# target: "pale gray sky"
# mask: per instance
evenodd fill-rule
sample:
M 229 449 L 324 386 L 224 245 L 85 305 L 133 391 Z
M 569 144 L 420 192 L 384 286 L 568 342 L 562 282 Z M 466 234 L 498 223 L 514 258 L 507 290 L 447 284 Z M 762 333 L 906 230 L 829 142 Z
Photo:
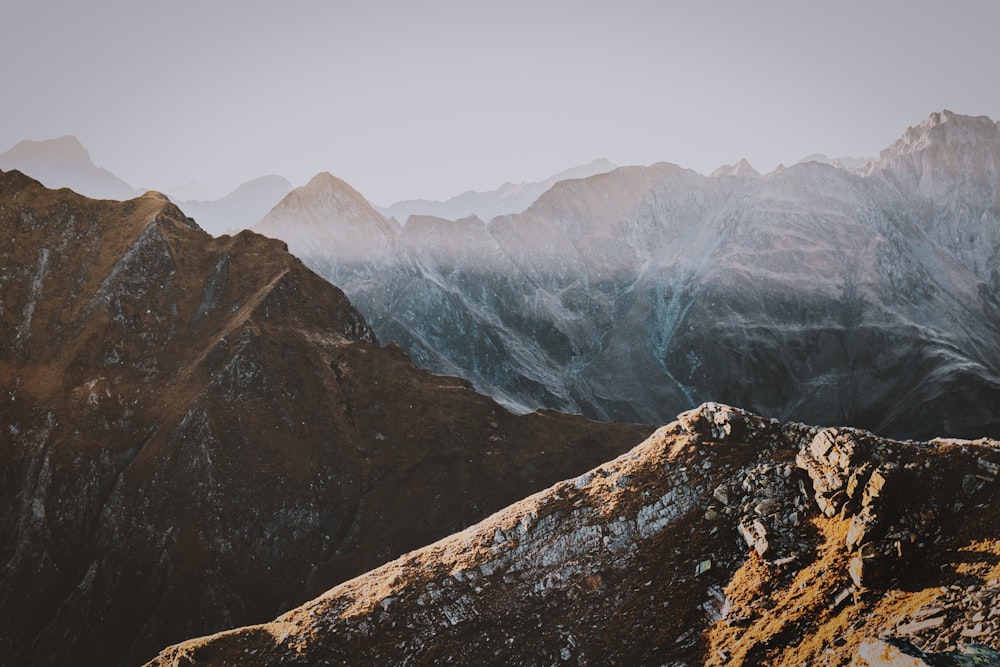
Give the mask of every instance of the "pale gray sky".
M 491 189 L 508 180 L 536 180 L 601 156 L 623 165 L 670 161 L 705 173 L 745 156 L 762 172 L 819 151 L 834 156 L 872 156 L 934 110 L 1000 118 L 1000 3 L 994 0 L 934 1 L 897 0 L 569 1 L 309 1 L 262 2 L 223 0 L 4 0 L 0 8 L 0 152 L 21 140 L 77 135 L 96 162 L 137 187 L 164 189 L 196 179 L 222 194 L 252 177 L 279 172 L 298 186 L 323 169 L 345 179 L 376 204 L 407 198 L 446 198 L 467 189 Z

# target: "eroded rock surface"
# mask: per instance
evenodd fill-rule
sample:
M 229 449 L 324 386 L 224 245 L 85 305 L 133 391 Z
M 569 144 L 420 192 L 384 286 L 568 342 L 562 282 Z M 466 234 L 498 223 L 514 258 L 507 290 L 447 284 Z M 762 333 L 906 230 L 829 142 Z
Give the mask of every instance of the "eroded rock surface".
M 994 655 L 1000 647 L 993 593 L 1000 573 L 1000 497 L 988 464 L 1000 459 L 1000 442 L 990 441 L 893 442 L 862 431 L 783 424 L 717 403 L 684 413 L 627 454 L 504 509 L 476 525 L 343 584 L 270 623 L 185 642 L 165 650 L 150 665 L 236 665 L 251 659 L 258 664 L 453 664 L 843 665 L 917 641 L 912 650 L 955 655 Z M 853 558 L 879 558 L 878 574 L 854 583 Z M 915 628 L 914 620 L 930 617 L 944 619 Z

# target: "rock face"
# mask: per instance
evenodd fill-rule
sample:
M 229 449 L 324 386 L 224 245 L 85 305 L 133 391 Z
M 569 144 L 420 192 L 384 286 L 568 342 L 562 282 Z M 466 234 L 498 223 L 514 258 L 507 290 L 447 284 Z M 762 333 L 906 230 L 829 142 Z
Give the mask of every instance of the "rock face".
M 624 168 L 584 179 L 559 181 L 522 214 L 452 221 L 416 216 L 402 226 L 384 218 L 345 184 L 327 179 L 290 195 L 255 229 L 284 240 L 305 262 L 345 290 L 382 340 L 395 340 L 423 367 L 464 377 L 508 406 L 525 411 L 544 406 L 598 417 L 659 424 L 705 400 L 722 400 L 782 419 L 850 425 L 897 437 L 1000 436 L 1000 272 L 1000 129 L 994 120 L 936 112 L 859 171 L 811 160 L 762 176 L 742 163 L 709 178 L 670 164 Z
M 18 172 L 0 173 L 0 326 L 6 342 L 0 349 L 0 659 L 3 665 L 138 664 L 172 641 L 247 623 L 263 621 L 350 577 L 462 528 L 521 497 L 624 451 L 650 432 L 646 427 L 606 425 L 548 412 L 516 417 L 469 389 L 465 381 L 418 371 L 397 347 L 379 347 L 372 331 L 346 297 L 287 253 L 282 243 L 248 232 L 213 240 L 164 197 L 153 192 L 126 202 L 88 200 L 67 190 L 51 191 Z
M 511 664 L 747 665 L 860 664 L 970 664 L 943 661 L 961 656 L 996 657 L 1000 644 L 1000 621 L 995 604 L 1000 572 L 1000 542 L 994 529 L 1000 519 L 1000 495 L 994 472 L 1000 458 L 1000 442 L 940 440 L 920 443 L 887 440 L 853 429 L 827 429 L 780 423 L 723 405 L 707 404 L 686 413 L 619 458 L 520 501 L 469 528 L 344 583 L 271 622 L 190 641 L 166 649 L 149 665 L 326 664 Z M 873 552 L 883 561 L 878 575 L 853 583 L 852 557 Z M 871 662 L 892 653 L 926 657 L 927 663 Z M 853 537 L 860 516 L 871 521 L 859 547 Z

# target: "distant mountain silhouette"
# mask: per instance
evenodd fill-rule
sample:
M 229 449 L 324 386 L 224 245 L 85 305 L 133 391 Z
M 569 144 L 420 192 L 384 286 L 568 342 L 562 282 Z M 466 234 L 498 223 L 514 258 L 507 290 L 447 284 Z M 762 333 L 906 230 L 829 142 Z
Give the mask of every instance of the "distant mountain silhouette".
M 255 224 L 285 196 L 292 190 L 292 186 L 283 176 L 270 175 L 257 178 L 240 185 L 237 189 L 222 198 L 211 200 L 175 201 L 188 215 L 194 218 L 200 227 L 211 234 L 216 236 L 226 233 L 234 234 Z
M 452 220 L 457 220 L 474 216 L 486 221 L 500 215 L 519 213 L 525 210 L 541 195 L 559 181 L 574 178 L 581 178 L 613 170 L 616 166 L 605 159 L 598 159 L 586 164 L 571 168 L 539 182 L 519 183 L 506 183 L 496 190 L 483 192 L 469 191 L 445 201 L 421 200 L 406 200 L 378 210 L 384 215 L 405 224 L 410 216 L 432 216 Z
M 65 136 L 57 139 L 38 141 L 24 140 L 0 155 L 0 170 L 17 169 L 52 188 L 66 187 L 92 198 L 121 200 L 131 198 L 139 194 L 137 190 L 113 174 L 93 163 L 88 152 L 75 136 Z

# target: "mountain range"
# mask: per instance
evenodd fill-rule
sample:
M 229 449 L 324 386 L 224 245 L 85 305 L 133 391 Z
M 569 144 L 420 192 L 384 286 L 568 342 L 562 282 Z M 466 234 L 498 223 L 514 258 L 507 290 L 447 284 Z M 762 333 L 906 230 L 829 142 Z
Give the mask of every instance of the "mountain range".
M 54 191 L 19 171 L 0 171 L 0 332 L 0 621 L 0 665 L 531 664 L 951 666 L 1000 663 L 999 440 L 1000 388 L 1000 123 L 944 111 L 909 129 L 875 160 L 812 158 L 762 175 L 744 160 L 705 176 L 665 162 L 556 181 L 523 211 L 489 218 L 388 217 L 342 180 L 324 172 L 281 198 L 256 229 L 214 238 L 162 193 L 95 201 L 65 188 Z M 610 423 L 536 407 L 578 411 Z M 266 178 L 259 191 L 285 187 Z
M 616 167 L 606 159 L 598 159 L 589 163 L 565 170 L 538 182 L 506 183 L 496 190 L 483 192 L 468 191 L 444 201 L 422 200 L 404 200 L 387 207 L 376 207 L 378 211 L 386 217 L 392 217 L 404 224 L 412 216 L 430 216 L 452 220 L 457 220 L 474 216 L 486 221 L 500 215 L 521 213 L 543 194 L 559 181 L 586 177 L 610 171 Z
M 666 162 L 558 182 L 520 214 L 453 220 L 413 215 L 403 224 L 384 216 L 346 183 L 325 173 L 288 195 L 253 229 L 284 241 L 306 264 L 346 291 L 381 340 L 397 341 L 416 363 L 435 372 L 461 376 L 514 410 L 552 408 L 612 420 L 659 424 L 705 400 L 720 400 L 782 419 L 852 425 L 895 437 L 1000 435 L 1000 129 L 994 120 L 942 111 L 931 115 L 862 167 L 847 169 L 858 161 L 818 158 L 762 175 L 747 164 L 724 168 L 711 178 Z
M 18 171 L 0 173 L 0 328 L 6 337 L 0 359 L 0 665 L 135 665 L 173 641 L 270 618 L 355 575 L 475 522 L 501 507 L 625 451 L 650 432 L 650 427 L 593 423 L 581 417 L 547 412 L 518 416 L 470 390 L 466 382 L 417 369 L 397 346 L 381 346 L 361 315 L 340 292 L 287 252 L 283 243 L 249 232 L 212 239 L 162 194 L 150 193 L 128 201 L 90 200 L 65 189 L 51 191 Z
M 0 155 L 0 170 L 18 170 L 38 180 L 50 188 L 67 187 L 78 193 L 95 199 L 126 200 L 142 194 L 143 190 L 135 188 L 105 169 L 95 165 L 88 152 L 76 137 L 65 136 L 57 139 L 38 141 L 22 141 Z M 186 200 L 170 193 L 171 199 L 197 220 L 201 228 L 216 236 L 229 232 L 236 233 L 257 221 L 291 190 L 292 186 L 283 176 L 271 175 L 254 179 L 243 184 L 222 198 L 209 200 Z M 198 188 L 182 187 L 179 191 L 192 191 Z
M 57 139 L 38 141 L 24 140 L 0 155 L 0 170 L 18 170 L 53 188 L 66 187 L 92 198 L 122 200 L 140 195 L 144 190 L 135 188 L 108 171 L 95 165 L 88 152 L 75 136 L 65 136 Z M 216 236 L 228 233 L 234 234 L 255 224 L 293 188 L 283 176 L 269 175 L 252 179 L 221 198 L 209 196 L 207 186 L 193 181 L 177 187 L 164 189 L 165 193 L 206 231 Z M 384 207 L 375 207 L 384 215 L 405 222 L 412 215 L 431 215 L 454 220 L 474 216 L 487 220 L 498 215 L 521 212 L 558 181 L 604 173 L 616 167 L 603 158 L 571 168 L 538 182 L 506 183 L 495 190 L 483 192 L 469 191 L 444 201 L 426 200 L 406 200 Z

